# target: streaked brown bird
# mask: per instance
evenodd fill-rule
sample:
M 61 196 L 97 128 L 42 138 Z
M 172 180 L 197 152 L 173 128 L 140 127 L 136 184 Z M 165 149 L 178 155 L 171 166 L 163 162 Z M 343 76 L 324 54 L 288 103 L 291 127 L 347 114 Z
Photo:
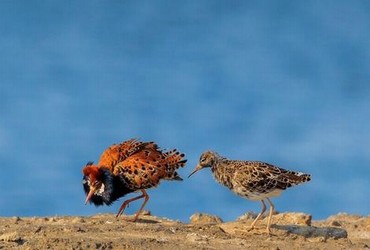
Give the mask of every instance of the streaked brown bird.
M 199 163 L 189 176 L 202 169 L 208 167 L 210 167 L 215 179 L 221 184 L 227 187 L 239 196 L 252 200 L 259 200 L 262 204 L 262 209 L 256 218 L 252 223 L 249 230 L 253 229 L 257 221 L 259 220 L 266 210 L 265 199 L 270 204 L 270 208 L 267 226 L 266 230 L 269 235 L 270 231 L 271 219 L 274 210 L 274 206 L 270 199 L 271 197 L 278 196 L 285 189 L 295 185 L 310 181 L 312 175 L 286 170 L 270 164 L 258 161 L 250 161 L 230 160 L 221 156 L 215 152 L 209 151 L 205 151 L 200 157 Z
M 83 186 L 86 196 L 85 205 L 89 202 L 97 206 L 104 205 L 110 205 L 119 198 L 131 192 L 141 191 L 142 195 L 124 201 L 117 214 L 117 217 L 122 214 L 130 202 L 143 198 L 144 201 L 132 221 L 136 221 L 138 217 L 143 210 L 149 198 L 145 190 L 157 186 L 161 179 L 170 180 L 183 180 L 176 171 L 179 167 L 183 167 L 187 160 L 184 159 L 185 155 L 179 152 L 175 149 L 165 152 L 161 150 L 154 142 L 143 142 L 136 139 L 132 139 L 118 144 L 114 144 L 108 148 L 103 152 L 97 165 L 90 162 L 83 168 Z

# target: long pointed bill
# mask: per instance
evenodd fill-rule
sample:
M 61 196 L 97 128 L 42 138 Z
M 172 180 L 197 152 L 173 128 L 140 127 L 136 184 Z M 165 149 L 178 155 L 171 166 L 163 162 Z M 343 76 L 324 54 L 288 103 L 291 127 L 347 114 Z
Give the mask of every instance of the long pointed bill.
M 199 165 L 197 165 L 195 169 L 189 174 L 188 178 L 192 175 L 198 171 L 202 169 L 203 168 Z
M 91 188 L 90 186 L 90 190 L 87 196 L 85 201 L 85 205 L 89 202 L 91 198 L 94 194 L 95 192 L 95 188 Z

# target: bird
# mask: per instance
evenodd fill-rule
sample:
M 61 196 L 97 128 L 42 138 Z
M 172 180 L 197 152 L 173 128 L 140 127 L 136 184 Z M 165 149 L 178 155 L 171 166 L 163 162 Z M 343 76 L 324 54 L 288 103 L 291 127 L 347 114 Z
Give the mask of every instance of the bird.
M 140 208 L 136 213 L 133 219 L 125 218 L 129 221 L 136 221 L 143 210 L 149 199 L 146 189 L 152 188 L 158 186 L 161 180 L 174 180 L 179 181 L 183 180 L 176 171 L 179 168 L 185 166 L 186 161 L 184 153 L 180 153 L 177 149 L 166 151 L 161 150 L 155 142 L 144 142 L 134 138 L 118 144 L 114 144 L 109 147 L 101 154 L 99 162 L 95 166 L 93 162 L 88 162 L 83 169 L 83 178 L 82 182 L 84 191 L 86 195 L 85 205 L 88 203 L 92 203 L 96 206 L 106 205 L 110 206 L 115 201 L 129 193 L 140 191 L 141 195 L 125 200 L 122 204 L 116 216 L 122 215 L 126 207 L 133 201 L 144 198 L 144 200 Z
M 260 161 L 253 161 L 231 160 L 225 157 L 221 156 L 216 152 L 212 151 L 204 151 L 200 157 L 199 162 L 193 171 L 189 175 L 189 177 L 198 171 L 205 168 L 210 168 L 216 181 L 225 186 L 241 197 L 256 201 L 261 201 L 262 205 L 261 211 L 252 223 L 248 230 L 249 231 L 255 228 L 256 223 L 266 211 L 266 207 L 265 200 L 269 203 L 270 207 L 266 231 L 269 235 L 271 231 L 270 227 L 272 214 L 275 208 L 270 198 L 280 195 L 282 191 L 288 188 L 311 180 L 311 175 L 299 172 L 291 171 Z

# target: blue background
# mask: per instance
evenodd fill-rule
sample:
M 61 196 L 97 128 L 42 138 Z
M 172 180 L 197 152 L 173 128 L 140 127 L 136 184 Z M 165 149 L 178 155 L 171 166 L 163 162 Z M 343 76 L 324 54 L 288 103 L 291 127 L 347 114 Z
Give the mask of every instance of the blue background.
M 262 160 L 288 169 L 312 173 L 312 182 L 285 191 L 281 197 L 274 200 L 278 211 L 298 211 L 310 213 L 316 220 L 341 212 L 368 215 L 370 210 L 370 3 L 366 1 L 177 1 L 0 1 L 0 191 L 0 216 L 90 215 L 101 212 L 116 212 L 121 203 L 117 202 L 111 207 L 84 206 L 81 169 L 86 162 L 97 159 L 108 145 L 134 137 L 155 141 L 163 148 L 176 148 L 186 153 L 188 165 L 179 171 L 184 182 L 162 182 L 158 188 L 149 190 L 150 199 L 147 207 L 153 214 L 186 221 L 193 212 L 205 212 L 221 216 L 225 220 L 232 220 L 247 211 L 260 211 L 260 203 L 242 199 L 215 182 L 208 169 L 186 179 L 203 151 L 211 148 L 232 159 Z M 139 206 L 139 201 L 128 208 L 127 213 L 134 213 Z

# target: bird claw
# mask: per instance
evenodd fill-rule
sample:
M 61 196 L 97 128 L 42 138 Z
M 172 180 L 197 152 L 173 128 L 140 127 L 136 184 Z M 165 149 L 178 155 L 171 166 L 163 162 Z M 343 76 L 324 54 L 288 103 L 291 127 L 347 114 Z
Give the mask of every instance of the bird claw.
M 125 217 L 124 220 L 130 222 L 136 222 L 137 218 L 136 215 L 135 217 L 131 218 L 133 217 Z
M 136 214 L 134 217 L 130 216 L 127 216 L 123 217 L 123 220 L 130 222 L 135 222 L 136 221 L 138 216 Z M 118 213 L 116 216 L 117 219 L 121 214 L 122 216 L 122 213 Z

